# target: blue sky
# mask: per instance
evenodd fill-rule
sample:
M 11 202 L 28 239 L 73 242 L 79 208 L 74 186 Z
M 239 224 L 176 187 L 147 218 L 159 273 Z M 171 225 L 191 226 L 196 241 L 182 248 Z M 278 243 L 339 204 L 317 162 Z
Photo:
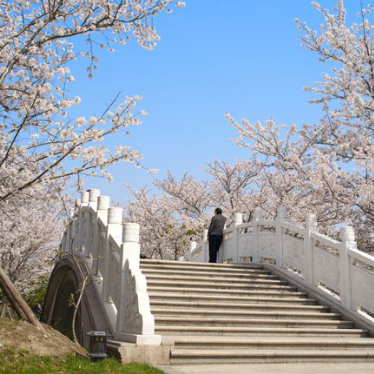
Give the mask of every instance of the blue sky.
M 91 179 L 87 181 L 87 188 L 98 187 L 105 194 L 122 203 L 128 195 L 122 184 L 126 183 L 134 186 L 151 185 L 154 178 L 162 178 L 168 170 L 179 176 L 188 171 L 200 178 L 204 176 L 200 166 L 218 159 L 233 162 L 248 156 L 248 151 L 240 149 L 229 140 L 236 135 L 224 117 L 225 111 L 229 112 L 237 119 L 244 117 L 251 121 L 264 120 L 272 116 L 277 123 L 298 124 L 317 122 L 320 117 L 319 107 L 308 103 L 311 95 L 303 91 L 303 87 L 321 79 L 321 74 L 329 68 L 318 62 L 317 56 L 301 47 L 294 19 L 298 18 L 315 28 L 324 21 L 308 0 L 231 0 L 186 0 L 186 8 L 175 9 L 172 14 L 161 14 L 154 19 L 155 26 L 161 37 L 159 45 L 152 51 L 142 50 L 134 40 L 124 47 L 115 45 L 116 53 L 105 53 L 98 51 L 101 59 L 95 79 L 88 79 L 85 72 L 86 60 L 80 61 L 72 69 L 76 79 L 71 88 L 71 94 L 81 96 L 82 101 L 77 114 L 89 116 L 100 113 L 114 96 L 120 91 L 125 95 L 143 95 L 140 107 L 149 113 L 140 127 L 132 128 L 130 137 L 115 139 L 121 144 L 128 144 L 144 153 L 144 165 L 160 170 L 157 174 L 151 175 L 128 164 L 119 164 L 111 169 L 115 179 L 112 183 Z M 360 7 L 360 0 L 345 1 L 351 21 Z M 319 2 L 326 8 L 333 8 L 337 1 L 326 0 Z

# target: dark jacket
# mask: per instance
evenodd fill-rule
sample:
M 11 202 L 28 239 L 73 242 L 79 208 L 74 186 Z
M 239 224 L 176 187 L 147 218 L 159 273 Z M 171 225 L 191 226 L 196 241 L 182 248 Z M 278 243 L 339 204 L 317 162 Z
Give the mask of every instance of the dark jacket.
M 208 236 L 213 235 L 223 235 L 223 230 L 225 225 L 226 219 L 222 214 L 218 214 L 218 215 L 213 216 L 208 230 Z

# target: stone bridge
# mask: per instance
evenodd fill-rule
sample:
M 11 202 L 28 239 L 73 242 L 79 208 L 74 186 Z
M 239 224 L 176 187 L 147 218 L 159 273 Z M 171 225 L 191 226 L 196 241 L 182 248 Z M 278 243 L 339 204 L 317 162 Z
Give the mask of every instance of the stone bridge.
M 263 219 L 260 208 L 256 208 L 253 221 L 243 224 L 241 214 L 237 213 L 230 227 L 224 231 L 224 240 L 220 250 L 218 264 L 207 264 L 208 248 L 206 234 L 200 243 L 191 242 L 187 261 L 140 260 L 139 225 L 132 223 L 122 223 L 122 208 L 110 206 L 110 197 L 100 195 L 99 190 L 92 189 L 83 193 L 79 207 L 72 211 L 61 242 L 61 255 L 50 278 L 42 320 L 71 336 L 73 309 L 70 296 L 79 294 L 83 279 L 89 279 L 79 310 L 75 330 L 82 344 L 86 344 L 85 333 L 90 330 L 105 330 L 113 336 L 108 345 L 109 350 L 124 361 L 142 361 L 157 364 L 183 363 L 188 364 L 201 363 L 374 361 L 374 258 L 357 250 L 353 229 L 349 226 L 341 229 L 338 241 L 319 233 L 315 215 L 308 214 L 303 227 L 287 221 L 285 209 L 279 207 L 275 221 Z

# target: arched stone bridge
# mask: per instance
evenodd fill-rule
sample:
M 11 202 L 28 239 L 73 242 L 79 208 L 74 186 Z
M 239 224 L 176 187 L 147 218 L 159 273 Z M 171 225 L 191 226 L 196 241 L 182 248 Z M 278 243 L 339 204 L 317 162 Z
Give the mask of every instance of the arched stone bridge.
M 62 239 L 60 256 L 51 275 L 43 312 L 42 319 L 67 334 L 71 336 L 73 309 L 70 295 L 78 295 L 84 278 L 90 279 L 84 292 L 75 327 L 76 333 L 82 344 L 86 344 L 85 333 L 91 330 L 104 330 L 113 335 L 108 348 L 125 361 L 144 361 L 154 363 L 212 363 L 374 360 L 374 284 L 374 258 L 357 250 L 353 228 L 343 227 L 340 234 L 341 242 L 319 233 L 314 214 L 308 214 L 304 227 L 287 222 L 284 208 L 278 208 L 276 221 L 264 220 L 259 207 L 255 211 L 253 222 L 242 224 L 241 214 L 236 214 L 230 227 L 225 230 L 218 264 L 207 264 L 208 248 L 206 234 L 201 243 L 191 243 L 188 261 L 181 262 L 150 260 L 140 260 L 139 225 L 132 223 L 122 223 L 122 208 L 110 207 L 109 197 L 101 196 L 98 190 L 92 189 L 83 193 L 78 210 L 73 210 Z

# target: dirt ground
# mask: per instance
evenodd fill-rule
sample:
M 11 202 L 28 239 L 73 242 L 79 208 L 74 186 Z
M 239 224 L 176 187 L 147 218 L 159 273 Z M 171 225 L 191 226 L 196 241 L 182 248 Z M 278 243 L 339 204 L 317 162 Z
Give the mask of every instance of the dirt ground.
M 0 349 L 8 348 L 17 350 L 26 350 L 34 354 L 42 356 L 57 356 L 64 357 L 70 353 L 82 355 L 86 355 L 87 353 L 83 348 L 75 344 L 68 338 L 47 325 L 43 325 L 46 331 L 41 331 L 29 323 L 24 321 L 13 321 L 6 319 L 0 319 Z

